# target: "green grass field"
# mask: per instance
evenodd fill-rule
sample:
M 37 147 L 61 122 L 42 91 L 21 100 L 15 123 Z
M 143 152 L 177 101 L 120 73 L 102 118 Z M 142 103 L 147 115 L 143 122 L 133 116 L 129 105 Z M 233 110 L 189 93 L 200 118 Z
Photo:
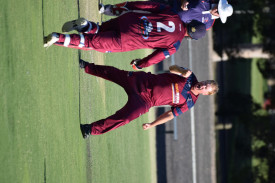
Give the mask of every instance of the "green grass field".
M 0 116 L 1 124 L 0 133 L 1 150 L 0 152 L 0 183 L 33 182 L 54 182 L 85 182 L 102 183 L 115 182 L 124 183 L 156 182 L 154 130 L 144 131 L 141 127 L 142 123 L 150 121 L 149 115 L 145 115 L 129 124 L 109 133 L 83 140 L 79 127 L 79 123 L 89 123 L 112 114 L 126 103 L 127 97 L 123 89 L 114 84 L 86 74 L 78 67 L 79 52 L 82 58 L 90 62 L 115 66 L 122 69 L 130 70 L 129 62 L 134 58 L 143 57 L 147 54 L 145 50 L 126 53 L 103 54 L 92 51 L 80 51 L 73 49 L 53 46 L 46 50 L 43 46 L 43 34 L 47 35 L 53 31 L 60 32 L 63 22 L 78 18 L 78 13 L 82 16 L 100 22 L 101 18 L 97 12 L 97 1 L 89 0 L 80 1 L 80 13 L 78 7 L 77 1 L 47 1 L 15 0 L 5 1 L 1 0 L 1 15 L 0 38 L 1 52 L 0 73 L 1 109 Z M 104 1 L 105 4 L 121 1 Z M 103 17 L 104 21 L 109 17 Z

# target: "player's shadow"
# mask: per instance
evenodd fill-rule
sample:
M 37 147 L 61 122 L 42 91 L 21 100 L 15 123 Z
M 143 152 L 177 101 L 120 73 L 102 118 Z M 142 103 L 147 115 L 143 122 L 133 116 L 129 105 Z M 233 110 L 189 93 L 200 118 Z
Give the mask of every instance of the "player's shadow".
M 48 182 L 47 181 L 46 168 L 46 158 L 44 158 L 44 183 Z
M 42 0 L 42 12 L 41 10 L 42 14 L 42 34 L 44 35 L 42 35 L 44 39 L 45 35 L 45 31 L 44 22 L 44 0 Z
M 166 161 L 166 146 L 165 137 L 166 133 L 165 129 L 165 125 L 160 125 L 156 127 L 156 136 L 157 160 L 157 177 L 158 183 L 165 183 L 167 182 L 167 178 Z M 156 116 L 159 116 L 165 112 L 165 108 L 157 108 L 156 112 Z

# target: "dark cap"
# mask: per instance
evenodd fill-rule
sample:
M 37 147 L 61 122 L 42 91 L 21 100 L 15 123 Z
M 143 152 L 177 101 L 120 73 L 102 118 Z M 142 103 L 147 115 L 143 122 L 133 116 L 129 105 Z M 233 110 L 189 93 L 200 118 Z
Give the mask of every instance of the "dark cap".
M 203 25 L 203 23 L 196 20 L 192 20 L 188 25 L 187 23 L 187 28 L 188 34 L 191 38 L 197 40 L 205 36 L 206 32 L 206 27 L 204 23 Z

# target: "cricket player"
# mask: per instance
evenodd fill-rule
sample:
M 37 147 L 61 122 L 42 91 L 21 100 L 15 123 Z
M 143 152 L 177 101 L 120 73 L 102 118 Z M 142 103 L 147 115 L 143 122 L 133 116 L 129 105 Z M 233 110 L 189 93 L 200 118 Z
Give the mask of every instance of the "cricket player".
M 76 30 L 82 34 L 67 34 L 53 33 L 44 38 L 44 47 L 48 47 L 54 44 L 60 46 L 68 47 L 86 50 L 94 50 L 102 52 L 124 52 L 139 49 L 156 49 L 153 53 L 142 59 L 137 59 L 131 62 L 134 69 L 138 70 L 151 65 L 158 63 L 176 52 L 180 45 L 183 38 L 187 36 L 191 37 L 193 39 L 201 39 L 206 33 L 205 25 L 197 21 L 193 21 L 188 24 L 184 24 L 180 19 L 178 15 L 173 12 L 170 7 L 157 3 L 140 1 L 142 2 L 128 2 L 126 7 L 142 11 L 135 12 L 129 12 L 103 23 L 99 26 L 93 22 L 87 20 L 83 18 L 67 22 L 63 26 L 62 31 L 67 32 L 72 30 Z
M 214 3 L 214 0 L 178 0 L 180 1 L 180 5 L 181 7 L 179 12 L 178 8 L 174 11 L 178 11 L 178 14 L 180 18 L 183 22 L 187 24 L 194 20 L 200 21 L 206 25 L 206 30 L 209 30 L 213 25 L 216 19 L 220 18 L 223 24 L 224 23 L 226 22 L 227 18 L 233 14 L 233 7 L 229 4 L 228 4 L 227 0 L 220 0 L 219 3 Z M 113 5 L 108 4 L 106 5 L 100 4 L 99 7 L 99 13 L 101 13 L 110 16 L 119 16 L 128 12 L 133 12 L 138 11 L 127 4 L 129 3 L 127 2 L 123 2 L 125 3 L 121 3 Z M 177 2 L 179 1 L 174 1 Z
M 190 70 L 174 65 L 169 68 L 170 72 L 157 75 L 140 71 L 138 72 L 132 72 L 120 70 L 114 67 L 97 65 L 80 60 L 80 68 L 84 68 L 86 73 L 111 81 L 123 87 L 128 96 L 128 100 L 125 106 L 112 115 L 104 119 L 88 124 L 81 124 L 80 127 L 83 137 L 86 138 L 92 135 L 100 135 L 115 129 L 126 124 L 144 114 L 153 106 L 170 105 L 172 109 L 159 116 L 156 120 L 151 123 L 147 123 L 143 124 L 143 129 L 146 130 L 161 124 L 165 123 L 193 107 L 200 95 L 212 95 L 218 91 L 218 86 L 216 82 L 212 80 L 198 82 L 196 77 Z

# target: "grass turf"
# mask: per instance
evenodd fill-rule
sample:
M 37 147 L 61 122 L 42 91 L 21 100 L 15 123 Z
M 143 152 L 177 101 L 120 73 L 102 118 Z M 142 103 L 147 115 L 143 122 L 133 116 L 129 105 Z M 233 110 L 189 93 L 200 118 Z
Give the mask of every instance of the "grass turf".
M 4 183 L 13 182 L 151 182 L 155 177 L 154 167 L 151 163 L 152 156 L 150 142 L 150 132 L 141 130 L 141 124 L 148 121 L 148 114 L 127 125 L 105 135 L 93 137 L 87 141 L 83 140 L 79 128 L 79 124 L 91 122 L 112 114 L 126 103 L 127 97 L 123 90 L 114 84 L 85 74 L 78 69 L 79 52 L 77 50 L 53 46 L 47 50 L 43 48 L 43 34 L 47 35 L 53 31 L 59 32 L 64 22 L 78 17 L 78 7 L 76 1 L 27 1 L 11 0 L 2 2 L 0 35 L 1 54 L 0 71 L 1 111 L 0 115 L 1 123 L 0 133 L 1 151 L 0 181 Z M 99 53 L 81 51 L 81 58 L 101 64 L 113 65 L 120 68 L 129 69 L 129 61 L 133 58 L 144 56 L 144 51 L 104 55 Z M 85 7 L 90 1 L 80 1 L 80 16 L 89 13 L 87 9 L 92 12 L 97 12 L 97 1 L 92 1 L 94 6 Z

